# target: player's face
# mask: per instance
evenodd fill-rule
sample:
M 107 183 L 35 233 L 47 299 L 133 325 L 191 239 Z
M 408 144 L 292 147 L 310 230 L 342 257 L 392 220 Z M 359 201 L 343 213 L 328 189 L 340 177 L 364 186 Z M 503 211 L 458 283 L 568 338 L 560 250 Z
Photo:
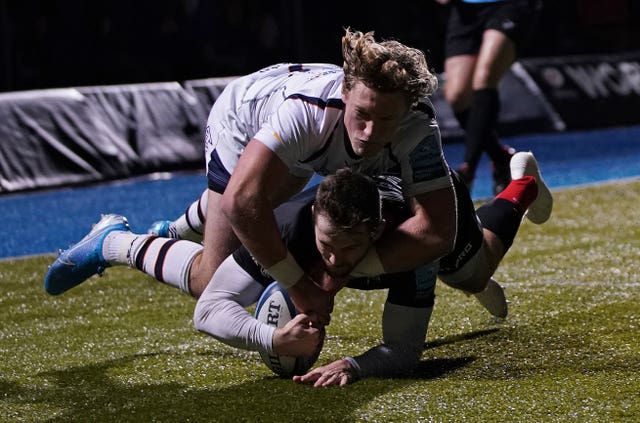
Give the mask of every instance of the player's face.
M 348 276 L 353 269 L 365 255 L 372 242 L 372 238 L 370 228 L 365 224 L 361 224 L 347 231 L 334 225 L 333 222 L 321 213 L 318 213 L 315 218 L 315 230 L 316 246 L 321 255 L 327 271 L 332 277 L 343 277 Z
M 344 123 L 351 145 L 355 153 L 364 157 L 372 157 L 379 153 L 384 146 L 391 141 L 391 137 L 396 131 L 401 121 L 409 110 L 404 96 L 399 92 L 382 92 L 368 87 L 361 82 L 356 82 L 351 90 L 343 92 L 342 98 L 345 104 Z

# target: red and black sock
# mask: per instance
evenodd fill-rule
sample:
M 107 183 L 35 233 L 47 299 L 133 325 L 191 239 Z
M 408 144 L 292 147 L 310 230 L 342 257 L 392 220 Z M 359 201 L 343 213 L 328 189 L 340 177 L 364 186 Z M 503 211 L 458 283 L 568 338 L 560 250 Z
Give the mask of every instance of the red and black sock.
M 523 176 L 522 178 L 511 181 L 504 190 L 497 195 L 496 198 L 501 198 L 511 202 L 517 205 L 521 208 L 523 214 L 535 200 L 538 194 L 538 189 L 534 176 Z
M 506 252 L 511 246 L 516 235 L 525 212 L 537 197 L 538 189 L 534 176 L 525 176 L 519 179 L 514 180 L 492 201 L 480 207 L 476 212 L 481 222 L 483 227 L 495 233 L 502 242 Z

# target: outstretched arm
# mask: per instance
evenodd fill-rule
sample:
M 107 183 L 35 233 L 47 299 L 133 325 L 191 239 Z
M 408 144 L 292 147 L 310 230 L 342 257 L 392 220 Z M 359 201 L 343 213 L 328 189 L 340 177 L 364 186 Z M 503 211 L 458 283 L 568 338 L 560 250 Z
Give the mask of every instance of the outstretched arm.
M 369 350 L 360 356 L 344 358 L 317 368 L 302 376 L 294 376 L 293 381 L 300 383 L 311 384 L 315 387 L 321 387 L 337 385 L 343 386 L 365 377 L 394 377 L 405 376 L 415 369 L 422 353 L 428 325 L 432 311 L 432 307 L 418 308 L 397 305 L 387 302 L 383 314 L 383 339 L 384 343 Z
M 264 290 L 263 286 L 257 282 L 243 269 L 237 264 L 233 256 L 229 256 L 220 266 L 196 304 L 194 315 L 194 324 L 196 329 L 210 335 L 224 343 L 237 348 L 293 356 L 308 356 L 313 354 L 319 346 L 322 334 L 320 330 L 311 326 L 308 316 L 299 314 L 282 328 L 277 329 L 254 318 L 245 308 L 257 301 Z

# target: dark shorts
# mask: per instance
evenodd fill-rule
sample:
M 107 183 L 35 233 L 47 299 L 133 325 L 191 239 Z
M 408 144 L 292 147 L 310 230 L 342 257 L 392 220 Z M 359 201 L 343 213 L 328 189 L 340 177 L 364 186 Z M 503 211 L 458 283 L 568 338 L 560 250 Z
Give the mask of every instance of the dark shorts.
M 456 173 L 452 171 L 452 177 L 456 194 L 457 210 L 457 230 L 456 239 L 453 251 L 440 260 L 440 274 L 445 275 L 454 273 L 461 269 L 469 260 L 475 256 L 481 248 L 483 243 L 483 232 L 470 195 L 467 188 Z
M 222 163 L 216 151 L 214 149 L 208 164 L 207 174 L 208 188 L 213 191 L 222 194 L 225 190 L 231 175 L 226 169 Z
M 454 56 L 478 53 L 482 42 L 483 33 L 489 29 L 497 30 L 503 33 L 518 46 L 524 45 L 528 40 L 537 20 L 541 4 L 540 0 L 507 0 L 491 3 L 465 3 L 461 1 L 454 1 L 449 18 L 445 44 L 445 58 Z

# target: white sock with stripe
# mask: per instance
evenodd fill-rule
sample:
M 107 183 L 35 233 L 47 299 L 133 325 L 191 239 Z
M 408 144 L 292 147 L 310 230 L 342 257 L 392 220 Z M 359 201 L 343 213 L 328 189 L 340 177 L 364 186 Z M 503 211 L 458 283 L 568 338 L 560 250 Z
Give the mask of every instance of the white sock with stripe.
M 201 244 L 190 241 L 156 237 L 152 235 L 142 235 L 126 232 L 114 231 L 106 236 L 103 246 L 103 257 L 111 264 L 125 265 L 136 268 L 162 282 L 177 288 L 189 295 L 189 277 L 191 266 L 195 258 L 204 249 Z
M 170 224 L 170 232 L 174 231 L 172 235 L 179 239 L 188 240 L 196 242 L 201 242 L 203 238 L 208 194 L 208 190 L 205 190 L 197 201 L 193 202 L 187 209 L 183 215 Z

